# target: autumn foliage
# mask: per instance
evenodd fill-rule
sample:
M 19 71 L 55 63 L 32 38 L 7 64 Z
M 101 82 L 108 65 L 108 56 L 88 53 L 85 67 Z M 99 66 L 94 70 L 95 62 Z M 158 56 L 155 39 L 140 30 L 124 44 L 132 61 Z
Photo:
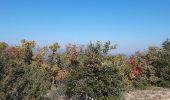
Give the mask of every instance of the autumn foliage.
M 139 75 L 139 71 L 137 58 L 135 56 L 131 56 L 133 57 L 130 57 L 130 64 L 131 66 L 132 74 L 135 76 Z
M 35 41 L 22 40 L 20 44 L 16 46 L 11 46 L 4 42 L 0 42 L 0 100 L 42 100 L 52 98 L 56 96 L 66 96 L 69 98 L 75 98 L 81 100 L 90 100 L 94 99 L 109 100 L 115 100 L 120 99 L 123 93 L 132 89 L 143 89 L 150 86 L 155 86 L 166 87 L 170 88 L 170 43 L 169 39 L 163 42 L 162 47 L 149 47 L 147 51 L 141 52 L 137 52 L 131 56 L 127 56 L 123 54 L 119 54 L 115 55 L 111 54 L 110 51 L 116 49 L 116 45 L 112 45 L 110 41 L 103 43 L 98 41 L 95 43 L 90 43 L 86 45 L 76 45 L 71 44 L 67 45 L 63 52 L 58 52 L 60 46 L 57 42 L 49 46 L 45 46 L 40 48 L 37 47 Z M 53 91 L 53 95 L 49 95 L 49 91 Z

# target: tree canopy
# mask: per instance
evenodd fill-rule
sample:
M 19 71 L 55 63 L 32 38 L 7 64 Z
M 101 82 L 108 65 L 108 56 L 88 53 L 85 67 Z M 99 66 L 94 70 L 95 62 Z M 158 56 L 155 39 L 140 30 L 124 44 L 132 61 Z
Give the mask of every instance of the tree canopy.
M 53 99 L 59 96 L 65 96 L 68 98 L 74 98 L 82 100 L 90 100 L 94 99 L 109 100 L 120 99 L 123 93 L 132 89 L 144 89 L 150 86 L 157 86 L 170 88 L 170 40 L 168 39 L 163 42 L 161 47 L 156 47 L 152 46 L 148 47 L 148 50 L 141 52 L 137 52 L 130 56 L 127 56 L 123 54 L 119 54 L 115 55 L 108 53 L 112 50 L 116 49 L 116 45 L 112 45 L 110 41 L 103 43 L 98 41 L 95 43 L 90 42 L 89 44 L 85 45 L 79 45 L 71 44 L 67 45 L 64 52 L 58 52 L 60 46 L 57 42 L 49 46 L 45 46 L 41 48 L 36 48 L 36 42 L 23 39 L 20 44 L 15 46 L 11 46 L 4 42 L 0 42 L 0 99 L 5 100 L 36 100 Z

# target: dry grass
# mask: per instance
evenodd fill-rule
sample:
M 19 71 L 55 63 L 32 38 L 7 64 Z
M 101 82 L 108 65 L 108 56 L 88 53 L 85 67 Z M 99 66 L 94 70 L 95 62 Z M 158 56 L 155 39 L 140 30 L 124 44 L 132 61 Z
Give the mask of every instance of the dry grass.
M 151 87 L 153 88 L 149 88 L 145 90 L 141 90 L 131 91 L 130 92 L 125 94 L 125 100 L 170 100 L 170 89 L 168 89 L 157 87 Z

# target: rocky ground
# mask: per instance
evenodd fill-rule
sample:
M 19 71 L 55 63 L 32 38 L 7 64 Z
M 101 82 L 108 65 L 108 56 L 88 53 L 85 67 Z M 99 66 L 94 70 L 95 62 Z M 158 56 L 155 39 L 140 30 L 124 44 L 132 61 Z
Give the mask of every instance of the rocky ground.
M 157 87 L 151 87 L 153 88 L 149 88 L 145 90 L 140 90 L 130 91 L 130 92 L 125 94 L 125 100 L 170 100 L 170 89 L 166 89 Z

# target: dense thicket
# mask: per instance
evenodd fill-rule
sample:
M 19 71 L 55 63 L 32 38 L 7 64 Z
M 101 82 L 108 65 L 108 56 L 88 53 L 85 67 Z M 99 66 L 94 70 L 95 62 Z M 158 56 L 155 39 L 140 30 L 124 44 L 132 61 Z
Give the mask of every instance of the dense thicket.
M 34 99 L 38 100 L 45 99 L 56 98 L 59 96 L 64 96 L 68 98 L 74 98 L 83 100 L 98 99 L 107 100 L 120 99 L 123 93 L 132 89 L 144 89 L 149 86 L 157 86 L 170 88 L 170 40 L 168 39 L 162 43 L 162 47 L 149 47 L 147 51 L 142 52 L 138 52 L 128 57 L 122 54 L 114 55 L 110 54 L 109 51 L 117 48 L 111 45 L 109 41 L 102 44 L 101 42 L 91 43 L 85 46 L 81 45 L 74 45 L 70 44 L 66 46 L 65 52 L 61 53 L 57 52 L 60 47 L 58 43 L 55 43 L 50 46 L 46 46 L 41 48 L 36 48 L 35 41 L 22 40 L 20 44 L 16 46 L 10 46 L 6 43 L 0 41 L 0 99 L 5 100 L 30 100 Z

